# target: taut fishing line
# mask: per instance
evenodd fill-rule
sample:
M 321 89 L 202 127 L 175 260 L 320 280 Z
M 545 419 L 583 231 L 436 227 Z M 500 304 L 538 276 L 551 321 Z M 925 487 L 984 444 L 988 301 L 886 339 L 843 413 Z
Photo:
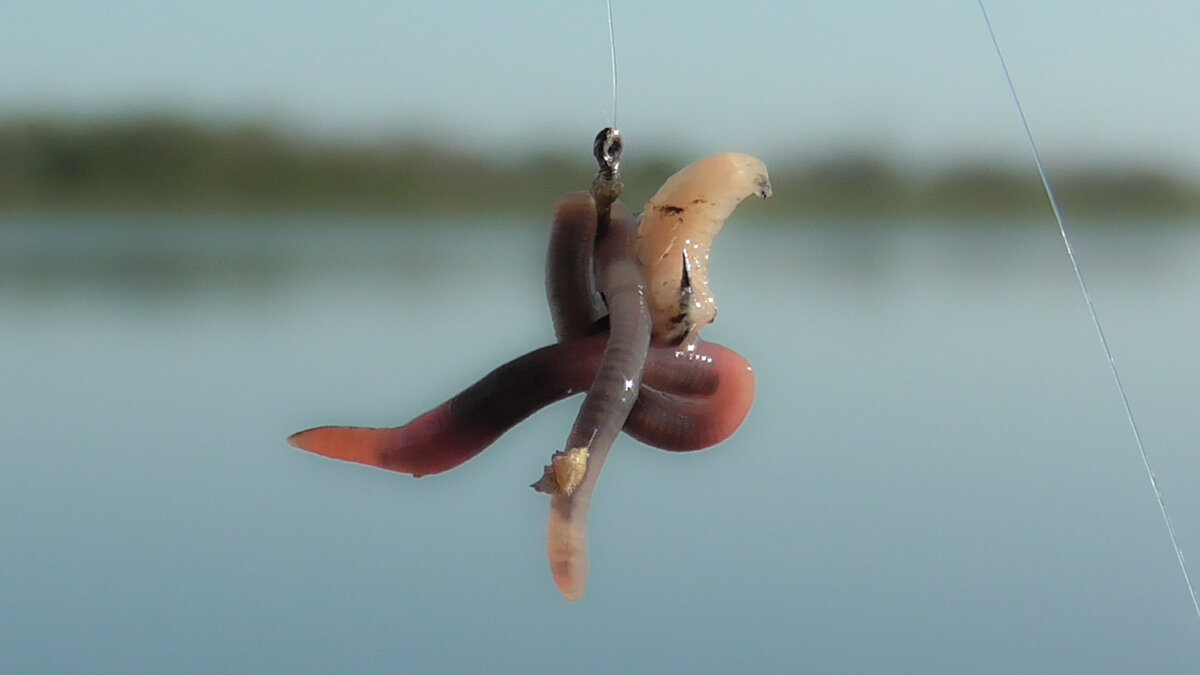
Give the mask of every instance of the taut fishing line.
M 617 126 L 617 66 L 614 27 L 612 9 L 612 0 L 606 0 L 608 33 L 610 46 L 611 72 L 612 100 L 610 127 L 616 130 Z
M 1109 345 L 1069 238 L 1059 203 L 1043 165 L 1022 105 L 985 7 L 983 0 L 978 0 L 978 4 L 1024 130 L 1038 172 L 1058 226 L 1060 234 L 1088 309 L 1114 381 L 1129 425 L 1164 522 L 1190 597 L 1196 615 L 1200 619 L 1200 605 L 1176 533 L 1130 405 Z

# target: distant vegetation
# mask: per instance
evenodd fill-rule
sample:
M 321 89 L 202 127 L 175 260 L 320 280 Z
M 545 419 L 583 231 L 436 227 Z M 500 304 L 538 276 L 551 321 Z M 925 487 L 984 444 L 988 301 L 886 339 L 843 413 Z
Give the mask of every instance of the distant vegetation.
M 532 149 L 515 160 L 504 161 L 435 139 L 403 137 L 371 144 L 322 141 L 298 138 L 266 123 L 206 124 L 168 116 L 81 122 L 34 118 L 0 121 L 0 210 L 8 212 L 58 210 L 144 210 L 178 212 L 334 209 L 405 213 L 543 212 L 563 193 L 588 187 L 595 167 L 586 150 Z M 776 197 L 760 207 L 760 213 L 862 216 L 900 215 L 962 217 L 1045 212 L 1048 206 L 1032 171 L 984 163 L 934 170 L 908 170 L 879 156 L 849 154 L 816 161 L 801 159 L 771 167 Z M 1075 212 L 1185 214 L 1200 213 L 1200 189 L 1161 172 L 1113 167 L 1083 168 L 1056 174 L 1056 186 L 1064 206 Z M 687 159 L 668 156 L 623 164 L 629 202 L 637 204 Z

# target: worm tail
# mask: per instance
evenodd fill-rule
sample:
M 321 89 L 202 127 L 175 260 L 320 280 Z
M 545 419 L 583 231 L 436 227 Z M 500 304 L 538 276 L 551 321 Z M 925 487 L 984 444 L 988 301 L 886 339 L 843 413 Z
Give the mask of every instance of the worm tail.
M 369 465 L 418 476 L 440 473 L 460 465 L 481 452 L 509 429 L 544 406 L 582 390 L 596 373 L 607 339 L 606 335 L 600 335 L 554 344 L 528 353 L 497 368 L 450 400 L 418 417 L 405 426 L 383 429 L 342 426 L 326 426 L 299 432 L 287 439 L 291 445 L 326 457 Z
M 637 399 L 649 349 L 651 328 L 644 274 L 632 251 L 635 223 L 631 213 L 615 203 L 606 228 L 600 227 L 596 245 L 596 277 L 609 311 L 609 339 L 599 368 L 570 433 L 564 450 L 556 454 L 542 479 L 534 487 L 552 493 L 551 513 L 548 528 L 547 550 L 553 576 L 564 597 L 573 601 L 583 597 L 588 573 L 586 527 L 587 512 L 595 485 L 605 460 Z
M 609 336 L 600 334 L 543 347 L 497 368 L 457 396 L 401 427 L 379 428 L 345 426 L 324 426 L 300 432 L 287 439 L 291 445 L 323 456 L 419 476 L 438 473 L 457 467 L 481 452 L 513 426 L 550 403 L 583 391 L 595 378 Z M 753 375 L 746 360 L 733 351 L 712 343 L 699 343 L 693 352 L 663 347 L 651 348 L 647 357 L 644 382 L 634 406 L 623 426 L 626 433 L 649 445 L 671 451 L 697 450 L 719 443 L 733 433 L 744 418 L 753 398 Z

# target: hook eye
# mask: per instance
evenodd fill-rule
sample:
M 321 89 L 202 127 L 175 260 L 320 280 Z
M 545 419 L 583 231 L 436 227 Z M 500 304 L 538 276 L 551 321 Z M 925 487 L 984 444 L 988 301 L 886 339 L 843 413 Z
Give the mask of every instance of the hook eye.
M 606 127 L 599 132 L 594 141 L 593 150 L 594 156 L 598 162 L 601 174 L 610 180 L 615 176 L 619 169 L 620 156 L 623 148 L 623 143 L 619 131 L 611 127 Z

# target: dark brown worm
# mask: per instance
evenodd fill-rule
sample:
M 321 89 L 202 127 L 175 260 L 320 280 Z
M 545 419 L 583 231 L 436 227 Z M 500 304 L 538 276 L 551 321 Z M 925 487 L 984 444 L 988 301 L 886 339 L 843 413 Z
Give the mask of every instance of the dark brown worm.
M 566 449 L 586 447 L 593 456 L 588 465 L 603 463 L 603 455 L 615 440 L 637 398 L 650 341 L 650 321 L 643 273 L 633 251 L 636 223 L 632 215 L 618 204 L 614 204 L 605 232 L 597 232 L 595 250 L 595 275 L 598 289 L 608 309 L 608 339 L 602 361 L 567 440 Z
M 635 219 L 621 203 L 612 203 L 607 227 L 598 224 L 595 203 L 587 192 L 566 197 L 557 205 L 547 260 L 547 295 L 558 342 L 504 364 L 450 400 L 404 426 L 395 428 L 319 427 L 290 436 L 290 444 L 321 455 L 421 476 L 448 470 L 474 457 L 510 428 L 547 404 L 589 388 L 566 449 L 587 447 L 586 471 L 572 492 L 553 496 L 548 547 L 556 581 L 568 600 L 581 598 L 587 577 L 586 515 L 602 463 L 620 430 L 652 446 L 674 451 L 700 450 L 725 440 L 741 425 L 753 401 L 754 378 L 748 362 L 734 351 L 695 339 L 685 347 L 650 346 L 650 327 L 646 309 L 644 272 L 632 254 Z
M 593 248 L 597 223 L 595 203 L 589 192 L 567 194 L 556 206 L 547 257 L 546 290 L 555 333 L 559 341 L 591 335 L 600 330 L 607 330 L 605 312 L 593 283 Z M 661 449 L 678 451 L 703 449 L 720 441 L 711 441 L 724 418 L 720 415 L 698 414 L 702 408 L 709 411 L 718 410 L 724 401 L 753 401 L 753 381 L 751 376 L 749 391 L 704 392 L 715 400 L 701 401 L 673 396 L 677 387 L 644 381 L 634 407 L 624 425 L 624 430 L 638 440 Z M 732 366 L 730 373 L 740 368 L 748 370 L 750 365 L 736 352 L 712 343 L 697 341 L 695 358 L 705 358 L 705 352 L 713 352 L 711 357 Z M 613 217 L 626 218 L 629 209 L 617 201 L 612 206 Z M 684 376 L 691 371 L 680 368 L 679 373 Z M 735 425 L 721 440 L 737 429 Z
M 588 192 L 579 192 L 567 195 L 556 204 L 546 259 L 546 292 L 556 339 L 562 341 L 594 334 L 597 322 L 606 314 L 594 284 L 593 253 L 597 224 L 596 204 Z M 618 218 L 631 217 L 623 204 L 617 202 L 612 205 L 612 214 Z
M 543 347 L 502 365 L 448 401 L 399 428 L 324 426 L 300 432 L 287 439 L 292 445 L 321 455 L 419 476 L 439 473 L 460 465 L 481 452 L 512 427 L 549 404 L 585 390 L 594 379 L 608 336 L 602 334 Z M 651 348 L 647 356 L 642 397 L 627 421 L 625 431 L 647 444 L 673 451 L 699 450 L 723 441 L 736 430 L 746 416 L 753 400 L 754 380 L 749 364 L 737 353 L 712 343 L 702 343 L 693 351 L 671 348 Z
M 651 378 L 649 369 L 627 418 L 610 418 L 607 429 L 622 422 L 625 431 L 638 440 L 659 448 L 678 451 L 703 449 L 729 437 L 740 425 L 753 402 L 754 380 L 748 362 L 734 351 L 694 339 L 690 347 L 676 350 L 676 363 L 704 363 L 725 376 L 712 379 L 713 389 L 679 396 L 680 382 L 658 382 Z M 588 193 L 577 193 L 560 200 L 556 208 L 547 259 L 547 296 L 556 335 L 560 340 L 577 338 L 603 328 L 604 312 L 592 282 L 593 274 L 600 279 L 601 249 L 596 249 L 597 263 L 592 258 L 597 222 L 595 202 Z M 586 526 L 587 511 L 599 473 L 612 441 L 607 435 L 587 448 L 586 471 L 579 486 L 569 495 L 553 495 L 547 548 L 556 584 L 570 601 L 583 596 L 588 574 Z M 618 202 L 612 205 L 612 219 L 627 223 L 628 210 Z M 695 368 L 678 366 L 671 371 L 684 378 L 695 372 Z M 609 396 L 619 395 L 621 384 L 609 382 Z M 596 446 L 603 449 L 598 458 L 593 450 Z M 619 416 L 620 408 L 608 414 Z M 573 433 L 573 439 L 587 439 Z M 650 348 L 653 356 L 660 348 Z M 568 450 L 578 446 L 568 442 Z M 634 382 L 626 380 L 625 389 Z
M 676 348 L 672 374 L 682 378 L 702 371 L 705 375 L 704 382 L 713 384 L 711 389 L 690 395 L 673 393 L 685 389 L 679 379 L 670 383 L 649 377 L 650 361 L 637 403 L 626 421 L 624 431 L 645 444 L 665 450 L 683 452 L 705 449 L 727 439 L 740 427 L 753 403 L 755 384 L 753 372 L 749 362 L 738 353 L 717 344 L 699 341 L 689 350 Z M 666 349 L 651 347 L 652 354 Z
M 604 463 L 638 396 L 650 343 L 651 325 L 644 273 L 634 251 L 637 224 L 628 211 L 613 203 L 608 223 L 598 219 L 594 266 L 597 285 L 608 309 L 609 337 L 602 362 L 570 433 L 564 450 L 553 461 L 576 459 L 565 483 L 555 463 L 549 466 L 539 489 L 546 483 L 553 484 L 547 544 L 550 564 L 556 584 L 569 601 L 582 597 L 588 574 L 586 520 L 593 492 Z
M 458 395 L 400 428 L 329 426 L 302 431 L 289 438 L 290 444 L 328 457 L 370 465 L 419 476 L 446 471 L 474 457 L 513 426 L 548 404 L 584 390 L 594 379 L 607 336 L 596 332 L 607 328 L 592 283 L 592 244 L 597 220 L 593 203 L 588 193 L 576 193 L 562 200 L 556 210 L 547 260 L 547 293 L 557 335 L 564 342 L 533 351 L 496 369 Z M 650 348 L 643 385 L 623 429 L 633 437 L 655 447 L 676 451 L 698 450 L 719 443 L 733 433 L 746 415 L 753 398 L 753 376 L 744 357 L 715 343 L 698 342 L 690 353 L 682 348 Z M 614 217 L 625 219 L 629 211 L 620 202 L 613 205 Z

